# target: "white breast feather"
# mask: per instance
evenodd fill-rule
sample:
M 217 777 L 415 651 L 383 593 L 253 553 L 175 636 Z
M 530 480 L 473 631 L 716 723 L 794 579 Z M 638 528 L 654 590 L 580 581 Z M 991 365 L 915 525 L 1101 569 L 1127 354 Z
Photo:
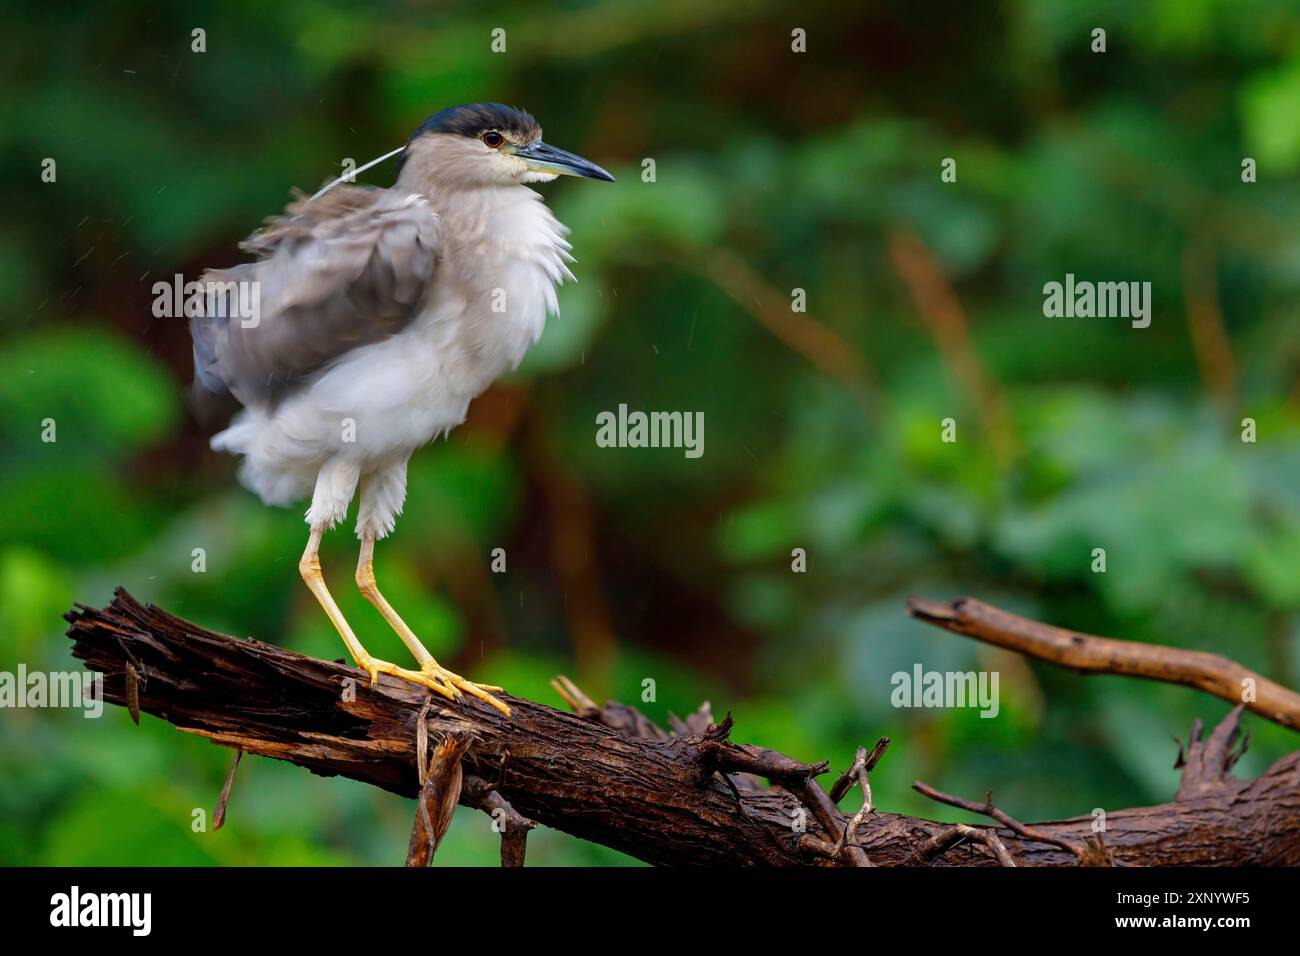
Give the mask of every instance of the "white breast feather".
M 402 333 L 345 354 L 306 387 L 284 399 L 274 410 L 249 407 L 236 416 L 230 427 L 212 439 L 212 448 L 244 455 L 240 480 L 270 504 L 286 504 L 310 494 L 322 463 L 336 456 L 356 463 L 362 475 L 408 457 L 412 451 L 463 422 L 470 401 L 504 373 L 514 369 L 541 334 L 547 314 L 558 314 L 557 285 L 572 277 L 566 227 L 559 223 L 538 194 L 522 185 L 482 190 L 435 205 L 444 225 L 445 253 L 420 314 Z M 494 303 L 504 304 L 504 311 L 494 311 Z

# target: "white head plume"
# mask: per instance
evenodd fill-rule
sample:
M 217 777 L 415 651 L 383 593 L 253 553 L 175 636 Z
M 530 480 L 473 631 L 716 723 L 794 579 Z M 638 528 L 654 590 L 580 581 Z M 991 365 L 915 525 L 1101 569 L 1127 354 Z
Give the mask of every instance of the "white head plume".
M 355 176 L 392 157 L 403 151 L 407 147 L 403 145 L 345 174 L 322 188 L 311 197 L 309 201 L 314 200 L 341 183 L 353 180 Z

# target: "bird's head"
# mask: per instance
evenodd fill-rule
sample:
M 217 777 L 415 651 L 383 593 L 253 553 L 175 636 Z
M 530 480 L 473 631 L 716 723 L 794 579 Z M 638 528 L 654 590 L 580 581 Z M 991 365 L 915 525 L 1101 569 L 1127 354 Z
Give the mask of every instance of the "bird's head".
M 614 177 L 600 167 L 576 155 L 542 142 L 540 124 L 526 112 L 494 103 L 478 103 L 447 108 L 429 117 L 414 133 L 399 158 L 397 182 L 426 193 L 433 183 L 442 188 L 469 188 L 551 181 L 561 174 L 614 182 Z

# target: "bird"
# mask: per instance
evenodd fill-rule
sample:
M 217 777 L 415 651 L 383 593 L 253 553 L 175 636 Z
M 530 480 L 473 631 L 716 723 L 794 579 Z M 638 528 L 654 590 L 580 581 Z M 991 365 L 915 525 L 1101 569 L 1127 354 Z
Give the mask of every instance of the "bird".
M 502 687 L 474 682 L 440 665 L 380 591 L 374 568 L 375 544 L 392 532 L 405 500 L 408 461 L 417 450 L 463 423 L 471 401 L 519 363 L 558 309 L 557 287 L 573 277 L 569 232 L 530 185 L 568 176 L 613 183 L 614 177 L 593 162 L 543 142 L 541 126 L 530 113 L 495 102 L 451 106 L 428 117 L 399 149 L 394 186 L 334 185 L 309 198 L 299 193 L 239 246 L 256 259 L 202 275 L 208 299 L 190 318 L 195 374 L 193 396 L 200 405 L 217 401 L 238 409 L 209 446 L 239 458 L 238 480 L 269 506 L 289 506 L 309 499 L 307 541 L 298 572 L 373 687 L 381 673 L 411 682 L 453 701 L 471 694 L 509 716 L 511 708 L 492 693 Z M 318 556 L 323 535 L 345 518 L 354 495 L 358 498 L 356 584 L 415 657 L 417 669 L 374 658 L 364 647 L 327 588 Z M 237 306 L 255 303 L 252 316 Z

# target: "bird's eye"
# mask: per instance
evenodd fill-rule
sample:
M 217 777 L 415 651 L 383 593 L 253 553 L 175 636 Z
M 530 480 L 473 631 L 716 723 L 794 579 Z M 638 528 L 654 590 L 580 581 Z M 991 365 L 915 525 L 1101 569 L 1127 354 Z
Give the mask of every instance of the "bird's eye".
M 489 131 L 484 133 L 482 139 L 485 144 L 491 148 L 495 149 L 500 147 L 504 142 L 504 138 L 501 133 L 494 131 Z

